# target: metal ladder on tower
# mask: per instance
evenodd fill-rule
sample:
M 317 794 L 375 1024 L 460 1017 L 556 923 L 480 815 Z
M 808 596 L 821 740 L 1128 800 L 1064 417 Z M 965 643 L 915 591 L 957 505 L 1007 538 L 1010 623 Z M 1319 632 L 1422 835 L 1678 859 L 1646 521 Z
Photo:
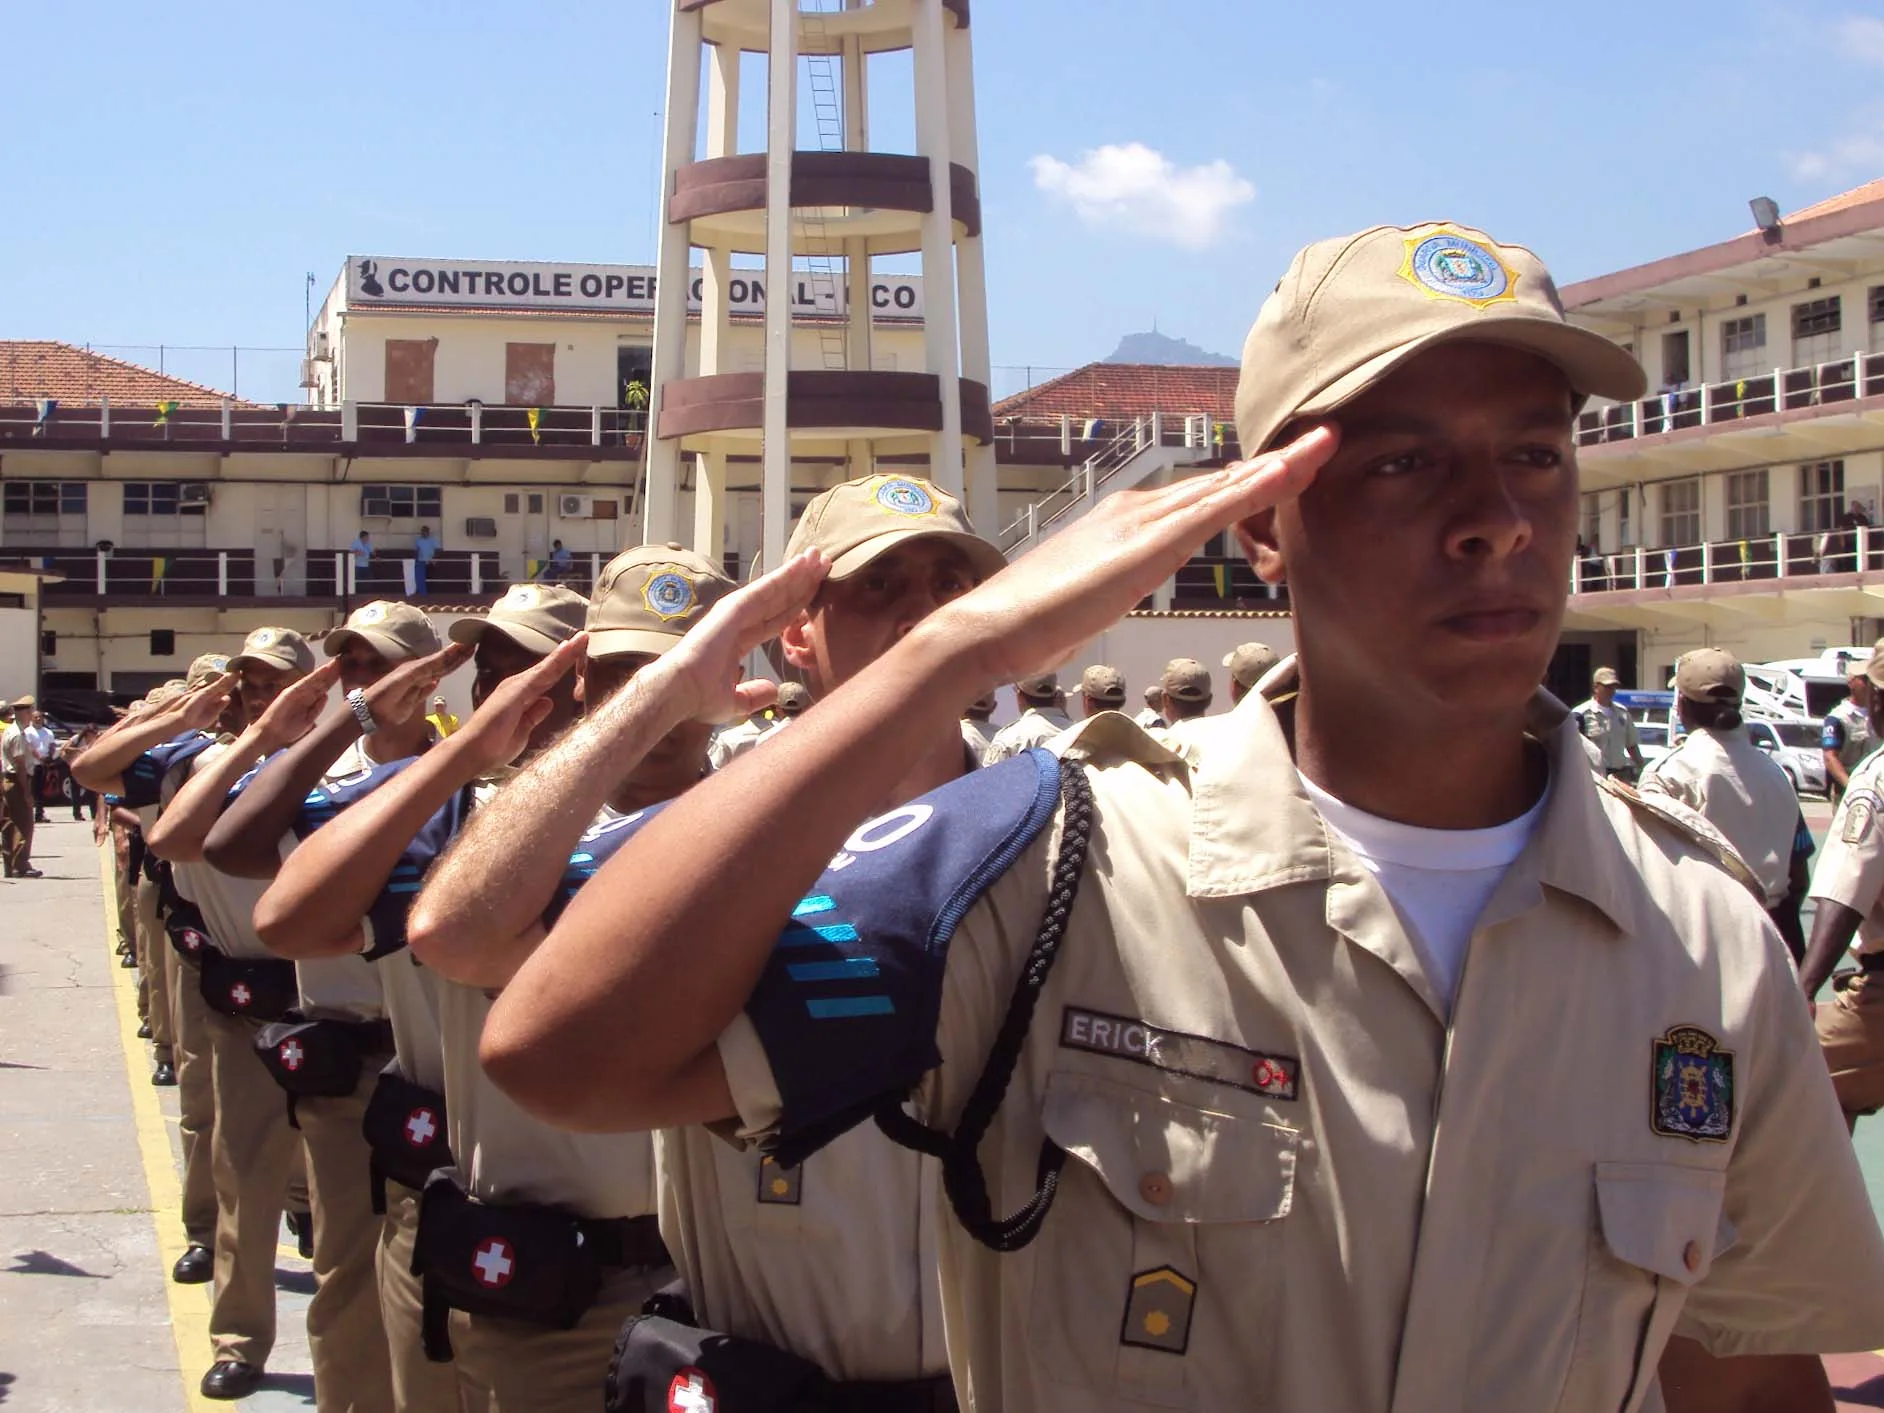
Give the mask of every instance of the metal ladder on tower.
M 821 316 L 816 326 L 824 368 L 842 371 L 848 363 L 847 331 L 837 317 L 843 308 L 839 295 L 839 270 L 832 257 L 841 255 L 829 233 L 822 207 L 806 207 L 797 224 L 802 235 L 813 308 Z M 805 57 L 810 94 L 820 151 L 844 151 L 843 119 L 822 0 L 814 0 L 800 11 L 801 50 Z M 844 0 L 835 0 L 840 11 Z

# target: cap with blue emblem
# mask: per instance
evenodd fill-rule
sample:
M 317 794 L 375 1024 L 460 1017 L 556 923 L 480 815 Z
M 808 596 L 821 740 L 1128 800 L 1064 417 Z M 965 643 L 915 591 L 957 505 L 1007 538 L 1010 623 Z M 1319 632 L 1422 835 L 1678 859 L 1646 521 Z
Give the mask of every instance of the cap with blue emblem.
M 451 625 L 448 635 L 452 642 L 479 642 L 487 632 L 495 632 L 530 653 L 544 656 L 583 630 L 590 602 L 574 590 L 555 584 L 522 583 L 511 586 L 487 614 L 461 619 Z
M 857 573 L 881 555 L 910 540 L 929 537 L 953 542 L 965 553 L 980 578 L 988 578 L 1005 566 L 1005 557 L 997 547 L 976 533 L 960 501 L 929 481 L 909 475 L 879 474 L 847 481 L 814 497 L 800 517 L 787 548 L 788 558 L 811 548 L 821 549 L 831 562 L 829 578 L 840 581 Z
M 1539 258 L 1525 247 L 1502 244 L 1480 231 L 1446 222 L 1406 227 L 1383 226 L 1306 246 L 1264 304 L 1246 341 L 1235 405 L 1239 441 L 1245 456 L 1263 451 L 1292 420 L 1333 413 L 1418 354 L 1447 341 L 1478 341 L 1505 345 L 1542 357 L 1562 370 L 1579 402 L 1593 395 L 1627 401 L 1643 394 L 1647 379 L 1633 355 L 1605 337 L 1567 323 L 1553 279 Z
M 615 557 L 603 570 L 587 612 L 588 655 L 597 659 L 641 654 L 659 655 L 671 649 L 718 600 L 737 586 L 707 559 L 674 543 L 639 546 Z

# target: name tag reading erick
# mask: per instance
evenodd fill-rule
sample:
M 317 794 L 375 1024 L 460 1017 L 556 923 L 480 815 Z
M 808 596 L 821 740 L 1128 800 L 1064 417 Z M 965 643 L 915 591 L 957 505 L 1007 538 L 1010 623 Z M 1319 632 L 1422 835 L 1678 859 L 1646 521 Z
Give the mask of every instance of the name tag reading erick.
M 1293 1101 L 1299 1097 L 1300 1062 L 1297 1057 L 1266 1054 L 1231 1043 L 1161 1028 L 1137 1019 L 1069 1007 L 1063 1009 L 1060 1046 L 1121 1058 L 1170 1072 L 1232 1086 L 1275 1099 Z

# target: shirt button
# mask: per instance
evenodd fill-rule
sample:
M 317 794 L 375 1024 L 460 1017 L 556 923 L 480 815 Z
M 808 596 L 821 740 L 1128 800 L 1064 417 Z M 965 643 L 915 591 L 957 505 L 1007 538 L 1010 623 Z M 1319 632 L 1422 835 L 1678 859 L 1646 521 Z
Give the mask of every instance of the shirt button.
M 1682 1254 L 1682 1260 L 1687 1270 L 1691 1272 L 1697 1271 L 1701 1263 L 1702 1255 L 1700 1248 L 1696 1242 L 1690 1241 L 1685 1247 Z
M 1170 1202 L 1172 1191 L 1170 1180 L 1165 1174 L 1153 1172 L 1142 1176 L 1139 1185 L 1139 1191 L 1142 1198 L 1151 1205 L 1162 1206 Z

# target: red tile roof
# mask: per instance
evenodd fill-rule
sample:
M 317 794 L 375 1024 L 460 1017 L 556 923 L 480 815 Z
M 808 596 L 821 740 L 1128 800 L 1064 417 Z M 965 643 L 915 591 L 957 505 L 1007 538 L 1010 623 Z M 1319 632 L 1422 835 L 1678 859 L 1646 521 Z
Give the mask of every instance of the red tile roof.
M 1830 214 L 1884 198 L 1884 178 L 1880 178 L 1817 203 L 1786 214 L 1782 222 L 1794 222 Z
M 1159 412 L 1174 415 L 1206 413 L 1217 421 L 1233 422 L 1235 388 L 1240 371 L 1237 367 L 1093 363 L 998 402 L 992 410 L 996 419 L 1055 420 L 1061 417 L 1129 418 Z
M 46 397 L 74 404 L 97 401 L 102 395 L 124 406 L 151 406 L 161 401 L 175 401 L 184 406 L 219 406 L 226 393 L 128 362 L 58 341 L 0 340 L 0 400 L 19 402 Z

